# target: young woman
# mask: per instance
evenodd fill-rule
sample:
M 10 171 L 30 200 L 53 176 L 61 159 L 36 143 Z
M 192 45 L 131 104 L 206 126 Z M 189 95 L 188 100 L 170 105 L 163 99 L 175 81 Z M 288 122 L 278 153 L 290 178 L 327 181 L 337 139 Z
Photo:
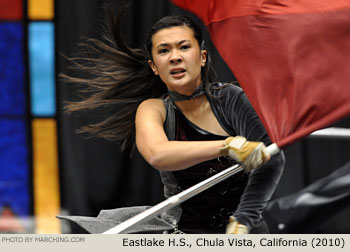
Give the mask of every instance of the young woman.
M 92 48 L 99 56 L 89 60 L 96 65 L 89 67 L 96 76 L 88 80 L 68 78 L 69 81 L 86 82 L 96 93 L 82 102 L 72 103 L 67 107 L 70 112 L 104 106 L 111 104 L 125 104 L 125 109 L 118 111 L 101 123 L 82 128 L 87 132 L 110 139 L 123 140 L 123 148 L 136 142 L 137 148 L 147 162 L 160 172 L 164 186 L 165 198 L 174 195 L 238 162 L 245 166 L 245 172 L 236 175 L 203 192 L 163 215 L 162 221 L 185 233 L 255 233 L 268 232 L 261 214 L 277 185 L 283 169 L 284 161 L 283 152 L 270 158 L 264 147 L 271 143 L 260 121 L 242 90 L 237 86 L 230 84 L 212 83 L 211 78 L 212 67 L 208 52 L 204 48 L 204 44 L 200 27 L 189 18 L 180 16 L 164 17 L 152 26 L 147 38 L 145 51 L 128 47 L 120 37 L 120 15 L 110 24 L 114 35 L 108 36 L 106 43 L 95 40 Z M 114 218 L 125 219 L 125 211 L 116 213 L 108 212 Z M 152 232 L 156 230 L 147 226 L 133 232 Z

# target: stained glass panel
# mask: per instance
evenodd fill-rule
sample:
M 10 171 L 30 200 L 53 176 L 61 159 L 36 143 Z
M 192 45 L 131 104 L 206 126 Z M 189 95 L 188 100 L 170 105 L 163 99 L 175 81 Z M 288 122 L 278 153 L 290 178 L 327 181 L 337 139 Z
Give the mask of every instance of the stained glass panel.
M 54 26 L 52 22 L 31 22 L 29 25 L 29 67 L 30 71 L 31 107 L 32 115 L 37 116 L 54 116 L 56 112 L 55 101 L 55 83 L 54 60 Z
M 26 129 L 26 124 L 25 120 L 19 119 L 6 119 L 0 118 L 0 209 L 4 206 L 10 206 L 16 215 L 22 216 L 26 216 L 30 214 L 30 193 L 31 191 L 29 187 L 29 154 L 27 146 Z
M 22 0 L 0 0 L 0 19 L 3 20 L 21 20 L 23 11 L 22 10 Z
M 23 47 L 23 25 L 19 22 L 2 22 L 0 25 L 0 115 L 24 115 L 26 110 L 26 100 L 25 77 L 25 67 Z

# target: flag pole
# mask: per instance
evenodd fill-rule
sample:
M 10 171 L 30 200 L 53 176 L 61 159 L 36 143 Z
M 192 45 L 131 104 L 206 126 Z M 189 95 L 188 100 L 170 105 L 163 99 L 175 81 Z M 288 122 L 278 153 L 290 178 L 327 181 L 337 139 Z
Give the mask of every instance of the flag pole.
M 209 188 L 233 175 L 243 170 L 243 166 L 237 164 L 228 168 L 193 186 L 187 189 L 180 193 L 175 195 L 156 205 L 135 216 L 120 224 L 107 230 L 102 234 L 115 234 L 126 233 L 129 229 L 135 225 L 139 225 L 147 221 L 157 215 L 169 209 L 178 205 L 192 197 Z M 267 147 L 267 151 L 269 152 L 271 156 L 277 154 L 280 150 L 277 145 L 274 143 Z
M 330 127 L 328 128 L 327 128 L 315 131 L 309 135 L 309 137 L 318 138 L 329 138 L 333 139 L 338 138 L 342 138 L 349 139 L 350 137 L 350 129 L 348 128 Z

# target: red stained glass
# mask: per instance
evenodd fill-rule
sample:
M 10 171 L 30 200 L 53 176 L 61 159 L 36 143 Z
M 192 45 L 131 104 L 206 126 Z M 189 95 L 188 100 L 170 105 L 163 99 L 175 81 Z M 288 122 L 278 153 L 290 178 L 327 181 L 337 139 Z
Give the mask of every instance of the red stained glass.
M 3 20 L 21 20 L 23 15 L 22 5 L 22 0 L 0 0 L 0 19 Z

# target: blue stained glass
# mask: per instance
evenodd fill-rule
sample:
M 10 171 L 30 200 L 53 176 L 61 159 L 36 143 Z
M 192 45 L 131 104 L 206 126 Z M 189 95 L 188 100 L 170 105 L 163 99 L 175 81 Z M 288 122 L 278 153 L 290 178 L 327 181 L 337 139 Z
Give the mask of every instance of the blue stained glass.
M 31 215 L 30 200 L 29 191 L 26 184 L 19 184 L 19 182 L 16 184 L 13 182 L 4 183 L 0 181 L 0 211 L 3 207 L 10 206 L 13 212 L 14 212 L 16 216 L 24 217 L 28 217 Z
M 52 22 L 31 22 L 29 25 L 29 60 L 30 64 L 29 69 L 30 69 L 31 103 L 31 111 L 34 116 L 54 116 L 56 112 L 55 89 L 54 57 L 54 26 Z
M 30 195 L 31 191 L 29 185 L 30 176 L 29 167 L 29 155 L 26 134 L 26 124 L 25 120 L 17 119 L 4 119 L 0 118 L 0 209 L 4 206 L 11 206 L 16 215 L 23 216 L 28 216 L 30 213 Z
M 25 115 L 26 111 L 26 99 L 25 76 L 25 69 L 23 35 L 23 27 L 21 23 L 17 22 L 1 22 L 0 25 L 0 115 Z

